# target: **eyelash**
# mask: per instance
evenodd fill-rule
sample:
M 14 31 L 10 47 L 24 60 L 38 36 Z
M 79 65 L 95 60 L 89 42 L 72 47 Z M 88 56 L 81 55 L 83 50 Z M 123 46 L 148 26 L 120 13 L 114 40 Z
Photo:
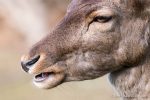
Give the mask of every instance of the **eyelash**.
M 111 16 L 99 16 L 95 17 L 93 21 L 95 22 L 106 23 L 110 21 L 110 19 L 111 21 L 113 17 Z

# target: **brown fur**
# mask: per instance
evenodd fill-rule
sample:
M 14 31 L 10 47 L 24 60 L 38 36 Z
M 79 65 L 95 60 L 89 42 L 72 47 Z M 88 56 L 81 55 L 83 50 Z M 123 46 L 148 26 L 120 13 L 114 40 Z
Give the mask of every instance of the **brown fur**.
M 72 0 L 67 12 L 66 16 L 64 18 L 51 33 L 39 42 L 33 46 L 27 56 L 22 59 L 22 61 L 26 61 L 32 58 L 36 55 L 41 55 L 40 59 L 34 66 L 34 68 L 29 69 L 30 74 L 37 74 L 37 73 L 50 71 L 54 72 L 57 76 L 51 85 L 51 83 L 47 81 L 41 84 L 47 84 L 46 88 L 51 88 L 58 85 L 63 82 L 70 81 L 74 81 L 94 79 L 102 76 L 108 73 L 110 73 L 109 77 L 110 81 L 117 91 L 120 97 L 124 98 L 124 100 L 149 100 L 150 90 L 150 82 L 149 78 L 150 74 L 150 55 L 149 51 L 150 47 L 150 7 L 150 0 Z M 113 16 L 111 20 L 107 22 L 103 23 L 96 21 L 92 21 L 98 16 Z

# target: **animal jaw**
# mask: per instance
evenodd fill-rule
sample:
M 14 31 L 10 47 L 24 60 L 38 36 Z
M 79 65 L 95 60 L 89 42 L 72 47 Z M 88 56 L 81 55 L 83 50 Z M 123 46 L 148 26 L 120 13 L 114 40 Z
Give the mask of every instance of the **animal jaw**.
M 131 72 L 138 67 L 137 72 L 142 69 L 137 66 L 145 66 L 147 59 L 148 61 L 149 56 L 147 56 L 149 50 L 150 18 L 150 14 L 147 10 L 150 4 L 149 0 L 123 0 L 112 0 L 114 1 L 106 0 L 73 0 L 69 7 L 66 15 L 62 21 L 58 25 L 52 33 L 51 33 L 33 46 L 27 55 L 22 57 L 22 66 L 25 71 L 31 74 L 35 75 L 34 84 L 41 88 L 52 88 L 62 83 L 70 81 L 77 81 L 93 79 L 100 77 L 108 73 L 111 73 L 110 76 L 111 83 L 114 85 L 121 95 L 121 93 L 125 93 L 124 98 L 126 97 L 131 93 L 126 91 L 126 84 L 130 85 L 128 81 L 125 85 L 123 81 L 117 81 L 126 77 L 133 77 L 133 74 L 126 74 Z M 144 72 L 143 75 L 149 76 L 149 74 L 144 74 L 149 72 Z M 136 89 L 141 90 L 141 87 L 137 87 Z M 127 98 L 129 100 L 132 98 Z M 137 80 L 141 77 L 138 77 Z M 150 88 L 148 85 L 148 89 Z M 146 68 L 148 67 L 141 67 Z

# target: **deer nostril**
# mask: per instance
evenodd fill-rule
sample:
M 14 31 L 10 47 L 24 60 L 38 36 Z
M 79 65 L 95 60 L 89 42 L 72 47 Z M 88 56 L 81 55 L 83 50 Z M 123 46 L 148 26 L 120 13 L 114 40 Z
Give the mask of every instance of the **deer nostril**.
M 29 70 L 24 62 L 21 62 L 22 69 L 26 72 L 28 72 L 28 70 Z
M 21 65 L 24 71 L 28 72 L 29 68 L 33 65 L 39 60 L 40 56 L 39 54 L 38 56 L 36 56 L 30 60 L 25 62 L 21 62 Z
M 37 62 L 39 60 L 40 56 L 39 55 L 26 62 L 26 66 L 31 66 Z

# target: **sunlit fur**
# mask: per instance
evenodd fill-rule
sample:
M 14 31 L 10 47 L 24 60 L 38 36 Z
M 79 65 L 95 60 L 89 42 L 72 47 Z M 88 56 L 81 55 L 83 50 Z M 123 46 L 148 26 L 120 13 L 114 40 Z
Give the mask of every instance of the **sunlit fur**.
M 46 88 L 51 88 L 56 86 L 64 82 L 73 81 L 77 81 L 93 79 L 100 77 L 106 74 L 110 73 L 109 78 L 111 83 L 115 88 L 119 94 L 119 97 L 121 97 L 125 100 L 150 100 L 150 79 L 149 81 L 150 73 L 150 56 L 149 52 L 150 44 L 149 46 L 150 36 L 150 1 L 148 0 L 72 0 L 72 1 L 68 8 L 67 13 L 63 19 L 50 34 L 40 41 L 33 46 L 27 55 L 29 56 L 21 61 L 25 61 L 30 59 L 36 55 L 46 55 L 36 63 L 35 69 L 35 73 L 29 73 L 32 74 L 48 71 L 56 73 L 51 78 L 41 83 L 36 83 L 35 85 Z M 110 21 L 103 23 L 97 21 L 93 21 L 96 16 L 112 16 L 112 19 Z M 29 72 L 32 72 L 33 68 L 31 68 Z

